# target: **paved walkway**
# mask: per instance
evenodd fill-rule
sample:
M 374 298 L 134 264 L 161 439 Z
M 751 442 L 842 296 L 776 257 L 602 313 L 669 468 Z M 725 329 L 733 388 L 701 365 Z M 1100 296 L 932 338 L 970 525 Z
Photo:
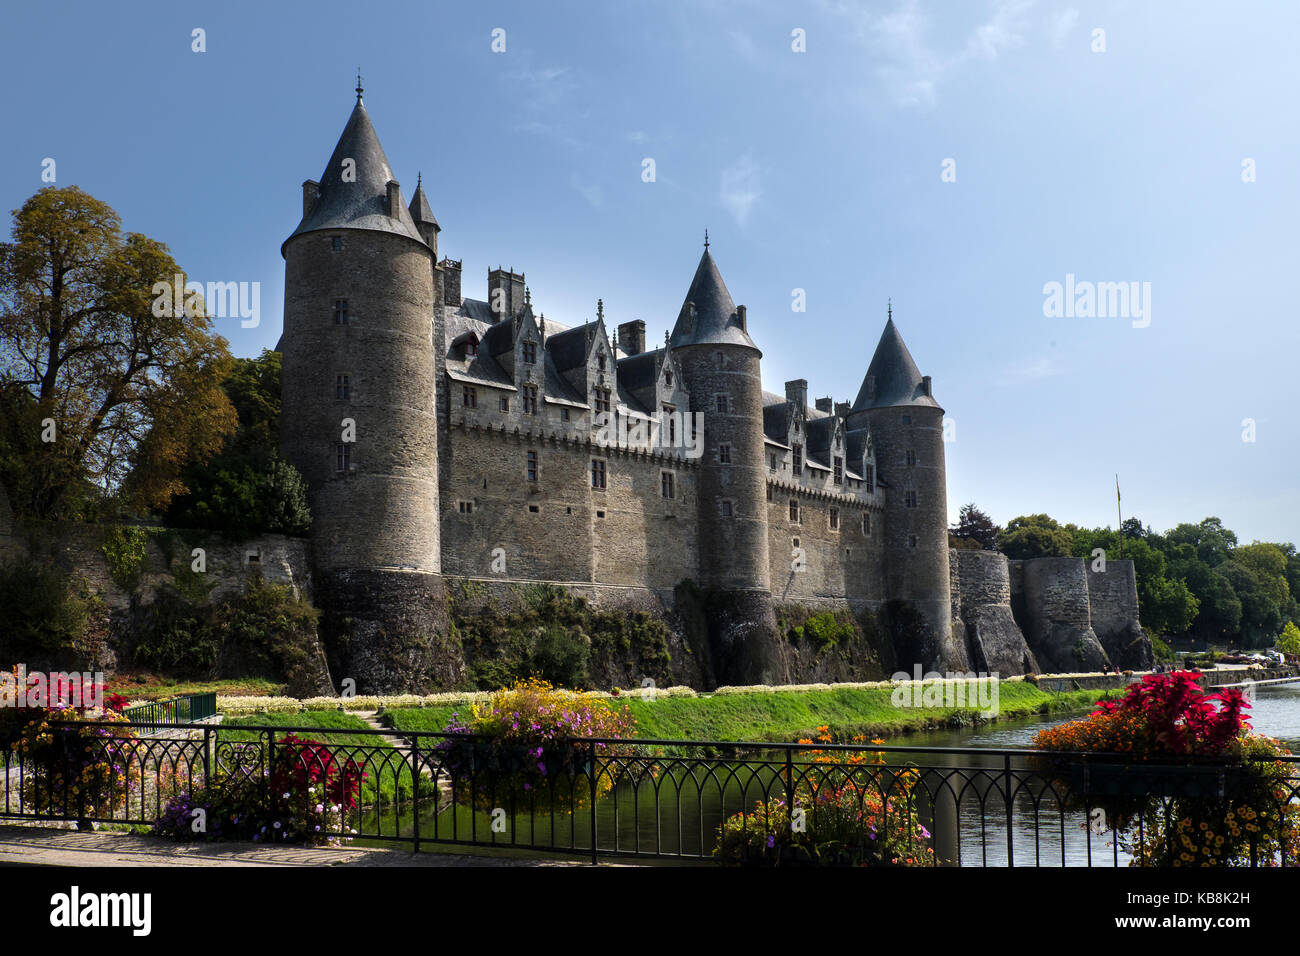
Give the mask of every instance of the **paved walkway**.
M 147 866 L 254 866 L 303 867 L 326 866 L 399 867 L 518 866 L 533 867 L 590 865 L 573 859 L 511 857 L 425 852 L 418 854 L 400 850 L 347 847 L 318 847 L 264 846 L 253 843 L 176 843 L 158 838 L 121 832 L 81 832 L 77 830 L 0 825 L 0 865 L 13 864 L 90 867 Z

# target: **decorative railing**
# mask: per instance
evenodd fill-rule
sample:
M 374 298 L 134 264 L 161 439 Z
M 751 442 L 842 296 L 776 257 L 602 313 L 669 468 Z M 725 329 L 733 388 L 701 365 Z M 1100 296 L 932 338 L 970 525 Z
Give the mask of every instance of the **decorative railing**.
M 1176 763 L 1122 760 L 1113 755 L 1028 750 L 579 738 L 551 741 L 541 749 L 510 748 L 470 735 L 349 729 L 346 733 L 307 727 L 191 725 L 180 734 L 158 735 L 143 721 L 130 724 L 60 725 L 76 743 L 68 765 L 39 770 L 21 750 L 0 751 L 0 817 L 149 825 L 161 817 L 172 797 L 201 788 L 253 781 L 267 819 L 293 813 L 297 803 L 321 798 L 272 786 L 286 759 L 315 765 L 288 768 L 307 781 L 324 765 L 353 765 L 366 773 L 356 805 L 345 807 L 318 835 L 371 845 L 404 846 L 418 852 L 433 845 L 559 852 L 596 861 L 603 857 L 659 857 L 701 861 L 714 859 L 721 827 L 730 829 L 732 843 L 757 847 L 732 858 L 741 863 L 809 863 L 806 852 L 785 845 L 796 814 L 806 833 L 838 833 L 840 862 L 880 862 L 853 849 L 880 834 L 890 833 L 893 855 L 921 866 L 1127 865 L 1134 846 L 1175 836 L 1175 800 L 1212 808 L 1239 799 L 1254 776 L 1249 764 L 1183 760 Z M 1278 815 L 1300 803 L 1300 757 L 1271 761 L 1272 777 L 1261 809 Z M 66 792 L 71 764 L 89 754 L 117 769 L 94 794 Z M 1300 866 L 1300 853 L 1290 838 L 1272 842 L 1247 836 L 1250 865 Z M 1106 814 L 1135 801 L 1147 801 L 1122 840 L 1107 827 Z M 308 755 L 303 739 L 318 743 Z
M 193 723 L 213 717 L 217 714 L 215 691 L 196 694 L 180 695 L 164 700 L 146 703 L 124 709 L 122 714 L 133 723 L 175 726 Z

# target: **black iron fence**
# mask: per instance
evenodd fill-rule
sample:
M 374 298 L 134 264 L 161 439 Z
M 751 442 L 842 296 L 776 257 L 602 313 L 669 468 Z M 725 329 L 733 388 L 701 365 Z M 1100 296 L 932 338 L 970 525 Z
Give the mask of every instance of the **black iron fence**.
M 1169 864 L 1200 853 L 1210 862 L 1291 866 L 1300 865 L 1300 757 L 1283 757 L 1255 764 L 1131 762 L 1110 755 L 1021 750 L 577 738 L 517 748 L 469 735 L 309 728 L 84 722 L 56 725 L 41 751 L 18 747 L 0 753 L 0 816 L 30 820 L 73 820 L 169 827 L 174 834 L 280 841 L 303 838 L 422 849 L 437 845 L 556 851 L 589 858 L 632 856 L 792 865 L 818 862 L 972 866 Z

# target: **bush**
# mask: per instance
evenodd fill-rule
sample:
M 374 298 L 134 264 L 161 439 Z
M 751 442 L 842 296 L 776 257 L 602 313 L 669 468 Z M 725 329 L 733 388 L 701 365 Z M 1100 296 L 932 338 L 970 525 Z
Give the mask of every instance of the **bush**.
M 4 620 L 0 632 L 0 662 L 25 661 L 50 661 L 69 664 L 79 656 L 81 641 L 86 632 L 92 603 L 91 598 L 73 592 L 68 576 L 54 567 L 38 564 L 28 559 L 21 559 L 0 565 L 0 608 L 4 609 Z
M 445 740 L 435 749 L 460 801 L 488 811 L 511 799 L 529 803 L 534 807 L 588 805 L 590 793 L 588 769 L 593 750 L 592 745 L 571 742 L 573 737 L 629 737 L 634 733 L 635 721 L 626 705 L 617 711 L 604 698 L 558 690 L 542 679 L 528 678 L 492 695 L 488 702 L 473 704 L 470 720 L 464 721 L 455 713 L 443 732 L 474 738 Z M 612 773 L 597 774 L 597 799 L 607 794 L 613 787 Z M 616 745 L 600 744 L 593 747 L 597 759 L 616 755 L 622 751 Z
M 138 587 L 146 554 L 146 535 L 144 529 L 128 526 L 113 526 L 105 531 L 101 547 L 111 577 L 123 590 L 133 591 Z
M 340 761 L 327 745 L 290 734 L 276 742 L 275 756 L 270 774 L 251 772 L 235 757 L 236 767 L 215 773 L 204 786 L 174 796 L 153 826 L 153 834 L 179 840 L 251 840 L 257 842 L 321 845 L 337 842 L 349 813 L 358 809 L 360 788 L 367 775 L 355 760 Z M 232 745 L 259 750 L 260 744 Z
M 250 675 L 269 676 L 288 684 L 292 692 L 316 693 L 322 691 L 323 673 L 316 630 L 319 612 L 285 585 L 269 583 L 254 574 L 242 595 L 215 607 L 191 602 L 177 589 L 169 586 L 160 590 L 146 634 L 137 643 L 133 651 L 134 663 L 179 677 L 205 679 Z
M 21 792 L 25 807 L 36 814 L 82 820 L 108 817 L 125 806 L 129 795 L 139 790 L 141 761 L 134 735 L 120 711 L 124 700 L 117 694 L 108 698 L 103 706 L 91 707 L 89 701 L 69 700 L 66 688 L 50 687 L 48 706 L 0 707 L 0 748 L 11 749 L 26 772 L 21 777 Z M 93 691 L 102 700 L 105 692 L 101 685 Z

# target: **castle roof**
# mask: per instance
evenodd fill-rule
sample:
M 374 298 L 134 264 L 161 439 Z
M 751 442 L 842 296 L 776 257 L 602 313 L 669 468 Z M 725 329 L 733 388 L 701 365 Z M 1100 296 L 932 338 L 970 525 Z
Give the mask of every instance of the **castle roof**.
M 832 454 L 831 445 L 839 419 L 833 416 L 826 416 L 822 418 L 808 420 L 806 424 L 806 457 L 819 462 L 828 467 L 831 463 Z
M 733 344 L 758 349 L 741 325 L 734 302 L 707 247 L 702 256 L 671 335 L 669 344 L 673 347 L 707 344 Z M 692 304 L 694 308 L 693 319 L 690 312 Z
M 618 377 L 620 384 L 631 390 L 638 390 L 651 387 L 657 378 L 663 353 L 663 349 L 655 349 L 617 360 Z
M 440 227 L 434 215 L 426 193 L 422 187 L 422 177 L 417 183 L 417 188 L 409 207 L 409 212 L 416 223 L 432 225 L 436 230 L 440 231 Z
M 588 358 L 590 342 L 597 336 L 597 322 L 593 321 L 569 329 L 548 335 L 546 339 L 546 347 L 551 356 L 556 368 L 560 371 L 566 371 L 584 364 Z
M 424 244 L 409 210 L 400 206 L 391 216 L 388 206 L 388 185 L 395 177 L 359 94 L 356 104 L 319 181 L 320 195 L 313 209 L 305 216 L 289 238 L 309 232 L 332 229 L 355 229 L 381 231 L 405 236 Z M 355 171 L 355 181 L 343 181 L 345 159 L 354 161 L 348 166 Z
M 888 320 L 851 411 L 885 407 L 916 406 L 939 408 L 938 403 L 927 393 L 923 378 L 890 316 Z

